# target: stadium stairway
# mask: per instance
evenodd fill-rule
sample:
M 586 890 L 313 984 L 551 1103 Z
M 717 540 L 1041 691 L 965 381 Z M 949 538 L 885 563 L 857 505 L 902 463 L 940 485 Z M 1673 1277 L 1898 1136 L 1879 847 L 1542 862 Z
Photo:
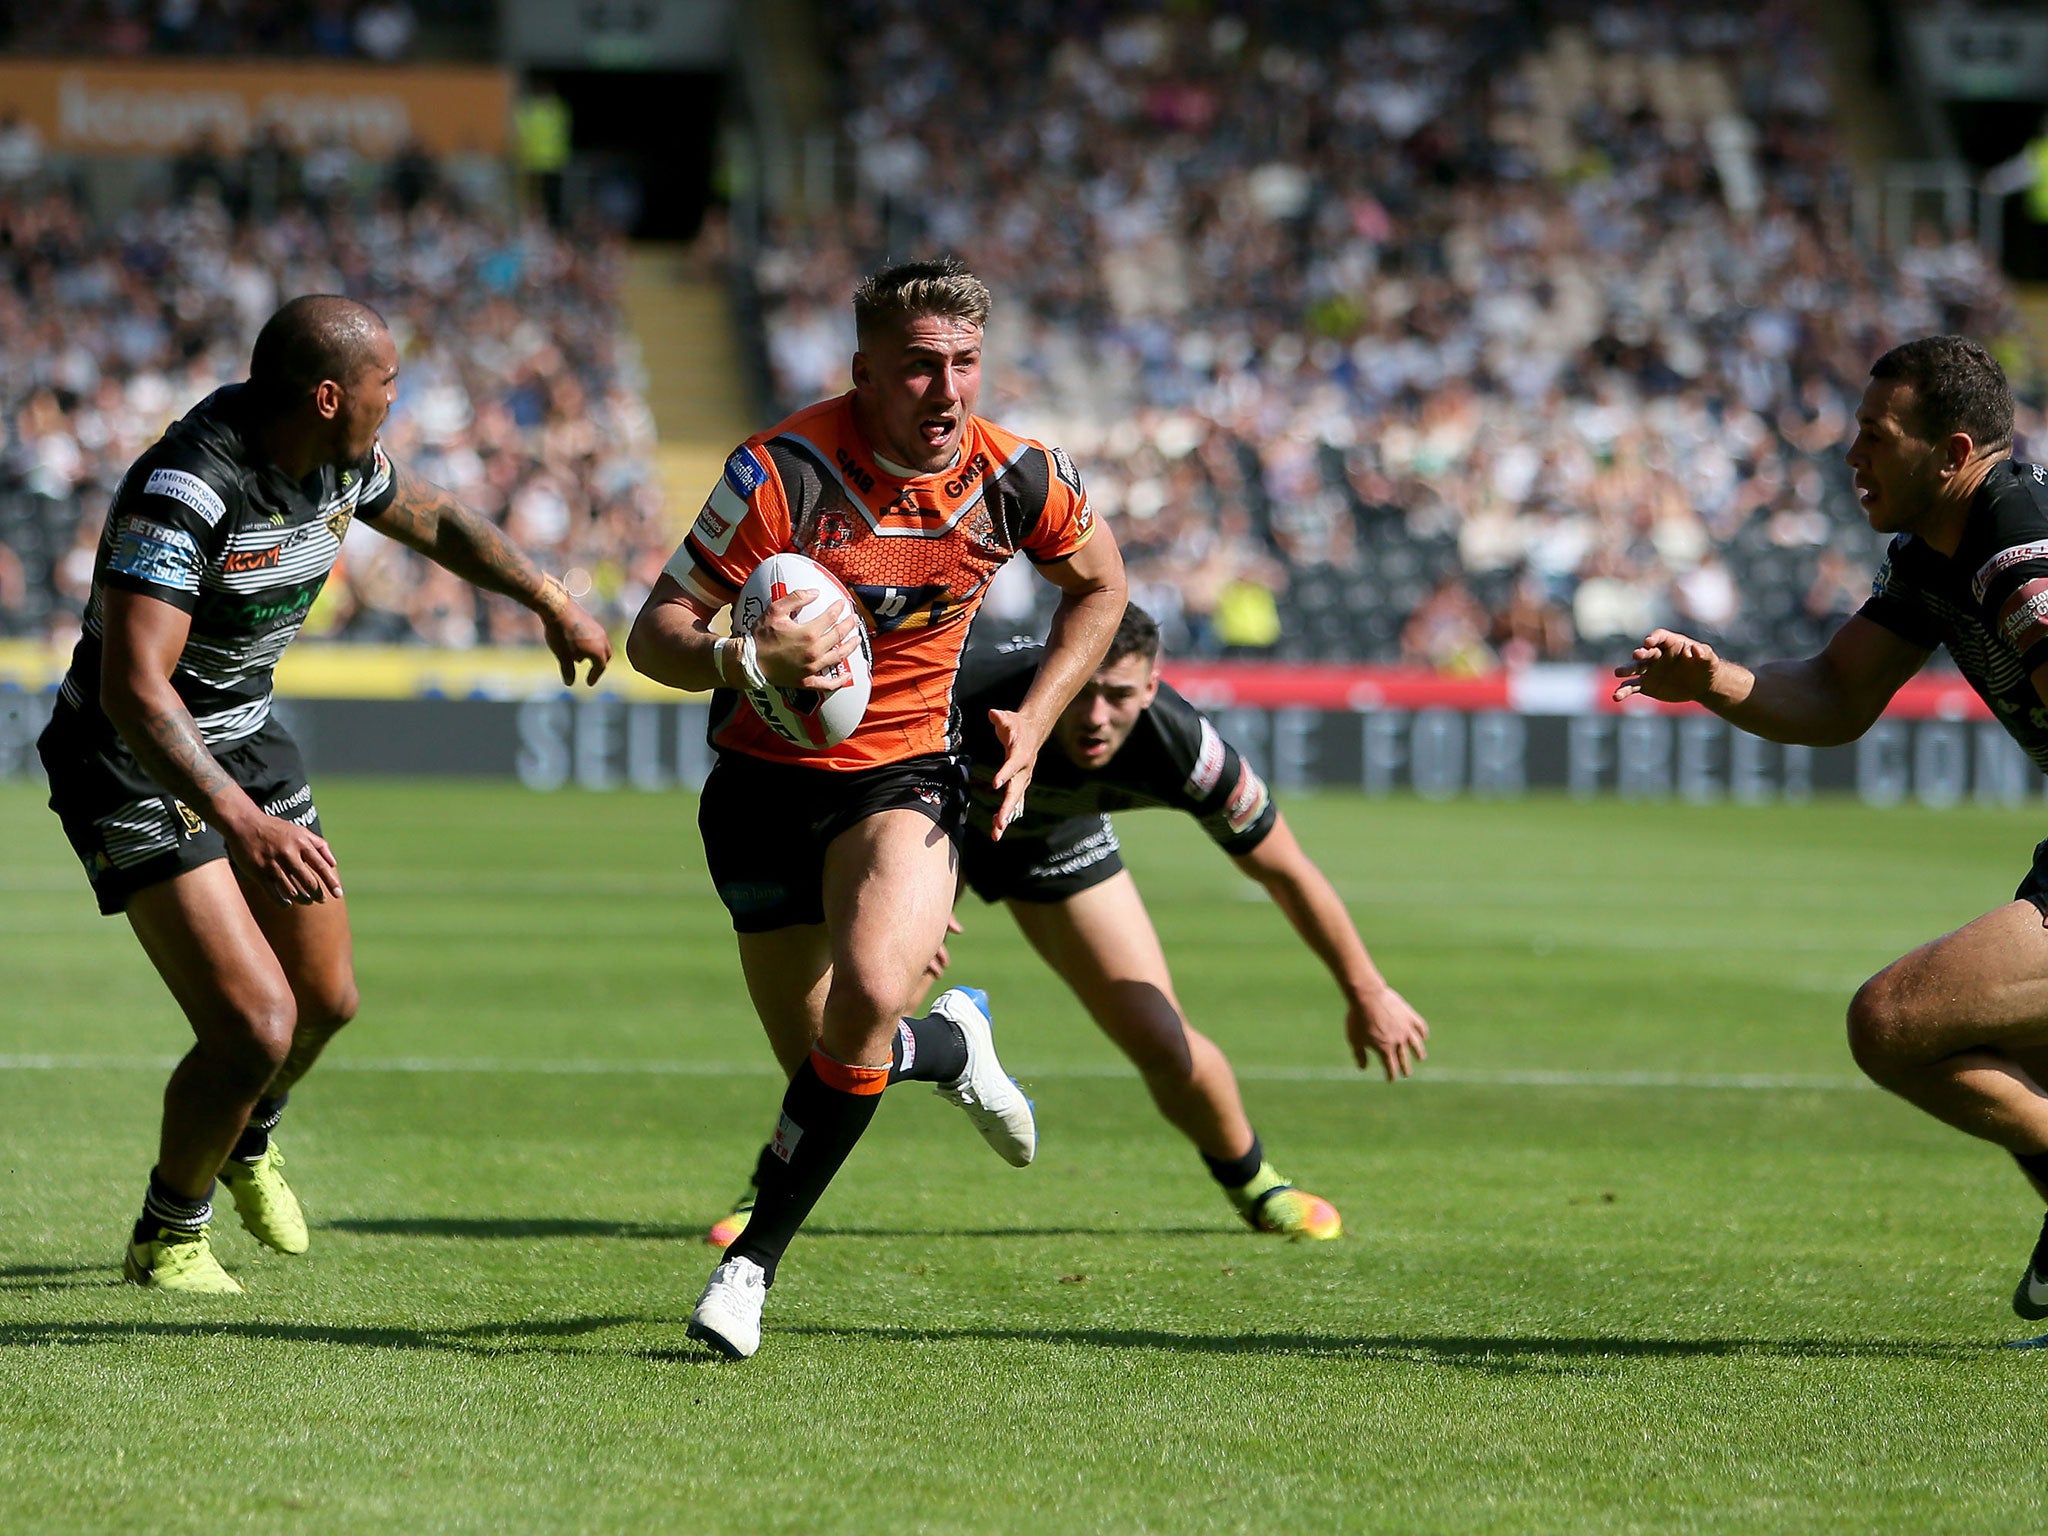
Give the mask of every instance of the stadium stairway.
M 2048 284 L 2017 285 L 2017 305 L 2030 354 L 2034 389 L 2048 389 Z M 2023 387 L 2016 378 L 2016 387 Z
M 627 322 L 640 347 L 657 438 L 656 457 L 669 524 L 678 539 L 709 493 L 726 455 L 756 429 L 738 331 L 727 292 L 716 277 L 703 274 L 689 261 L 687 246 L 646 242 L 633 248 L 623 297 Z

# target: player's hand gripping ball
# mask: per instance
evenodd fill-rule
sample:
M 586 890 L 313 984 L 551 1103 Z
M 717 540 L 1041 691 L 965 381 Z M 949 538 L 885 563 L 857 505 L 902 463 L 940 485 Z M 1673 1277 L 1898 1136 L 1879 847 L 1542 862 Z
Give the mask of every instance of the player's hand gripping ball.
M 765 723 L 786 740 L 801 748 L 820 749 L 836 745 L 855 732 L 864 717 L 872 686 L 872 653 L 861 605 L 829 569 L 801 554 L 781 553 L 768 557 L 749 575 L 734 605 L 733 632 L 741 636 L 751 633 L 771 604 L 797 591 L 814 590 L 819 595 L 795 614 L 799 624 L 818 619 L 843 600 L 855 618 L 860 645 L 835 667 L 833 675 L 847 677 L 845 684 L 831 691 L 775 686 L 743 690 L 746 699 Z

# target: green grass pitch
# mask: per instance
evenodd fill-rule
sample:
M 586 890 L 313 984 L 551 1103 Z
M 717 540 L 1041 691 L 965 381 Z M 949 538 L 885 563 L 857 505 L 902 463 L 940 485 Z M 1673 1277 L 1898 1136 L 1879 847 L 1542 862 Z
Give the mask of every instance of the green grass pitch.
M 183 1049 L 184 1029 L 122 923 L 99 920 L 39 791 L 0 785 L 0 1519 L 10 1534 L 82 1531 L 1870 1531 L 2039 1532 L 2048 1351 L 2019 1352 L 2007 1298 L 2040 1216 L 2008 1161 L 1856 1082 L 1839 1024 L 1854 985 L 1891 957 L 2003 899 L 2027 867 L 2038 811 L 1295 799 L 1289 815 L 1349 901 L 1382 966 L 1436 1026 L 1428 1079 L 1393 1087 L 1350 1074 L 1328 979 L 1192 824 L 1162 813 L 1124 818 L 1123 835 L 1197 1021 L 1231 1052 L 1275 1161 L 1346 1214 L 1341 1243 L 1291 1246 L 1239 1230 L 1198 1164 L 1000 913 L 970 906 L 953 976 L 990 989 L 1005 1053 L 1039 1104 L 1040 1162 L 1011 1171 L 928 1092 L 896 1092 L 790 1255 L 754 1362 L 717 1364 L 685 1341 L 683 1323 L 711 1263 L 699 1235 L 739 1184 L 779 1094 L 703 870 L 689 797 L 530 793 L 470 784 L 324 784 L 320 803 L 354 906 L 364 1010 L 294 1101 L 282 1138 L 316 1232 L 303 1260 L 259 1254 L 225 1208 L 216 1235 L 246 1299 L 186 1302 L 115 1285 L 114 1261 L 152 1155 L 162 1060 Z

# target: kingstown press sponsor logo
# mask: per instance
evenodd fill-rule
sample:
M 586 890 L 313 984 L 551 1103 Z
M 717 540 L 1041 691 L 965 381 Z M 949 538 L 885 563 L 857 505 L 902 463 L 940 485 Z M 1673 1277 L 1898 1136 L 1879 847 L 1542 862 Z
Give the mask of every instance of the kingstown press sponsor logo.
M 2016 649 L 2023 652 L 2048 633 L 2048 578 L 2039 578 L 2020 587 L 2008 601 L 1999 615 L 1999 629 L 2003 638 Z
M 210 527 L 215 526 L 226 511 L 224 499 L 199 476 L 171 468 L 157 468 L 150 476 L 144 486 L 144 494 L 165 496 L 183 503 L 198 513 Z
M 1248 764 L 1242 766 L 1238 783 L 1226 811 L 1226 821 L 1234 834 L 1241 834 L 1254 825 L 1266 807 L 1268 797 L 1266 786 Z

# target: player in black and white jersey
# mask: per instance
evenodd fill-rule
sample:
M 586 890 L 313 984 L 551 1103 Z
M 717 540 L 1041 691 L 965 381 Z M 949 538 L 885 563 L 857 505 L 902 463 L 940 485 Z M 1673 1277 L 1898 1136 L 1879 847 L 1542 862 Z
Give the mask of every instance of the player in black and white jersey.
M 1135 605 L 1128 607 L 1102 664 L 1060 717 L 1037 760 L 1024 808 L 999 842 L 991 834 L 1000 799 L 992 779 L 1005 758 L 989 714 L 1015 709 L 1038 673 L 1044 647 L 1025 641 L 967 655 L 957 692 L 971 774 L 969 825 L 962 847 L 962 880 L 987 902 L 1004 901 L 1032 945 L 1137 1067 L 1162 1114 L 1189 1139 L 1242 1218 L 1255 1228 L 1299 1238 L 1336 1238 L 1342 1217 L 1329 1201 L 1297 1189 L 1275 1170 L 1248 1118 L 1224 1052 L 1186 1020 L 1146 907 L 1123 861 L 1110 813 L 1156 806 L 1191 815 L 1242 872 L 1265 889 L 1339 985 L 1351 1051 L 1362 1069 L 1378 1058 L 1389 1080 L 1409 1074 L 1426 1052 L 1428 1024 L 1379 973 L 1336 891 L 1298 843 L 1260 776 L 1198 710 L 1157 675 L 1161 636 L 1154 621 Z M 748 1196 L 713 1228 L 709 1240 L 721 1246 L 744 1228 Z
M 611 656 L 604 630 L 485 519 L 387 460 L 376 437 L 395 397 L 398 353 L 376 312 L 342 297 L 313 295 L 286 303 L 257 336 L 248 382 L 219 390 L 170 427 L 124 476 L 105 521 L 81 638 L 40 746 L 56 810 L 105 914 L 123 913 L 193 1027 L 196 1040 L 167 1087 L 158 1161 L 123 1266 L 127 1280 L 164 1289 L 227 1293 L 242 1289 L 214 1258 L 207 1232 L 214 1179 L 226 1181 L 245 1226 L 273 1250 L 302 1252 L 306 1226 L 270 1138 L 288 1092 L 357 1007 L 349 923 L 340 880 L 295 743 L 271 714 L 272 672 L 329 575 L 350 522 L 357 517 L 479 586 L 514 598 L 540 615 L 566 684 L 585 660 L 593 683 Z
M 1813 658 L 1744 668 L 1699 641 L 1658 629 L 1621 666 L 1615 695 L 1699 703 L 1746 731 L 1784 743 L 1834 746 L 1860 737 L 1937 647 L 1943 647 L 2014 739 L 2048 773 L 2048 468 L 2012 459 L 2014 403 L 2002 369 L 1981 345 L 1948 335 L 1908 342 L 1879 357 L 1856 416 L 1858 431 L 1846 458 L 1871 528 L 1894 536 L 1870 599 Z M 1863 985 L 1849 1008 L 1847 1031 L 1856 1061 L 1876 1082 L 1949 1124 L 2008 1149 L 2043 1200 L 2048 1200 L 2048 842 L 2041 843 L 2013 900 L 1896 961 Z M 2022 1318 L 2048 1318 L 2048 1220 L 2013 1300 Z

